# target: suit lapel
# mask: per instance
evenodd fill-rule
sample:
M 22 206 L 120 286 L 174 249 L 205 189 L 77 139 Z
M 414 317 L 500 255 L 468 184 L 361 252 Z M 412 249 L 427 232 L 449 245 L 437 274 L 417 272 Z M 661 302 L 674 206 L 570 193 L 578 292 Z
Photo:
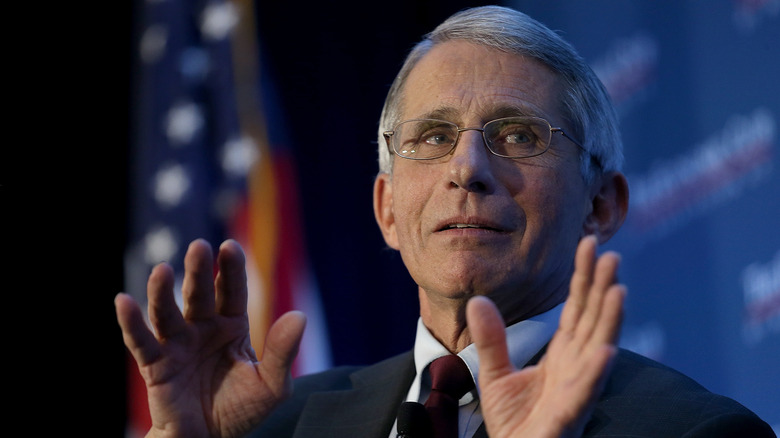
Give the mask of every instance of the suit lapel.
M 412 352 L 408 352 L 369 367 L 364 368 L 350 375 L 352 389 L 340 391 L 331 391 L 312 394 L 306 404 L 300 418 L 294 437 L 299 438 L 352 437 L 379 438 L 388 437 L 397 413 L 398 408 L 405 397 L 415 374 Z
M 486 431 L 486 427 L 484 421 L 475 432 L 473 438 L 489 438 Z

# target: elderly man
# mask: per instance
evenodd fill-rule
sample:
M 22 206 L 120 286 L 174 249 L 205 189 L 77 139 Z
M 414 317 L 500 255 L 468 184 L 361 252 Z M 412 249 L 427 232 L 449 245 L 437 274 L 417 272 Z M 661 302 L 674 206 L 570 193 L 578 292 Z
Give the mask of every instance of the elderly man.
M 738 403 L 711 393 L 684 376 L 650 360 L 616 348 L 625 288 L 615 282 L 619 256 L 608 252 L 597 258 L 597 243 L 607 241 L 621 226 L 628 207 L 628 186 L 620 170 L 622 158 L 614 113 L 602 85 L 569 45 L 544 26 L 517 11 L 499 7 L 469 9 L 451 17 L 414 48 L 390 90 L 380 122 L 380 171 L 374 186 L 375 217 L 387 244 L 398 251 L 418 287 L 421 313 L 414 350 L 366 368 L 339 368 L 292 381 L 288 372 L 305 325 L 304 316 L 295 311 L 282 316 L 270 330 L 259 363 L 250 347 L 246 309 L 246 281 L 242 251 L 234 241 L 224 242 L 217 257 L 219 272 L 214 281 L 210 246 L 201 240 L 192 243 L 185 258 L 184 305 L 181 314 L 173 300 L 173 276 L 168 265 L 157 266 L 149 277 L 149 313 L 155 333 L 146 328 L 139 307 L 125 294 L 116 298 L 117 315 L 127 345 L 137 361 L 147 384 L 153 426 L 148 436 L 243 436 L 254 429 L 257 436 L 277 437 L 516 436 L 775 436 L 766 424 Z M 445 362 L 465 371 L 456 396 L 439 395 L 445 385 L 438 374 Z M 449 408 L 417 405 L 449 396 Z M 437 413 L 449 409 L 455 417 L 440 421 Z

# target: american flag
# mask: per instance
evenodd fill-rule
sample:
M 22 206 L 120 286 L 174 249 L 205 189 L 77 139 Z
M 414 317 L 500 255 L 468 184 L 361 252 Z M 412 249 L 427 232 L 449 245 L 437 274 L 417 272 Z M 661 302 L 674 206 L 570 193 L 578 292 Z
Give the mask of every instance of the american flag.
M 209 240 L 215 248 L 226 238 L 238 239 L 246 251 L 250 286 L 249 309 L 253 347 L 260 354 L 266 328 L 275 317 L 290 309 L 304 310 L 308 318 L 307 329 L 293 373 L 302 374 L 330 367 L 328 340 L 315 280 L 309 268 L 300 222 L 292 146 L 268 139 L 284 138 L 268 120 L 279 118 L 266 91 L 254 25 L 254 13 L 251 0 L 137 0 L 132 137 L 130 170 L 129 231 L 125 260 L 126 290 L 145 307 L 145 283 L 152 266 L 162 261 L 170 263 L 181 280 L 183 256 L 189 242 L 199 237 Z M 143 435 L 150 425 L 144 386 L 133 362 L 128 363 L 128 436 Z

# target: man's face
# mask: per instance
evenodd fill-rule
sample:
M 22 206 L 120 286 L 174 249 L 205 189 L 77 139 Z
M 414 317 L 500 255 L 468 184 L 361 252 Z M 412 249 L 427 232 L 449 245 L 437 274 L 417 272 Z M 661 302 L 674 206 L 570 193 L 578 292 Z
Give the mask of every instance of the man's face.
M 500 306 L 508 322 L 538 313 L 565 299 L 572 271 L 574 253 L 590 211 L 592 194 L 580 175 L 577 146 L 560 135 L 554 135 L 550 149 L 540 156 L 522 159 L 510 159 L 494 156 L 487 150 L 479 131 L 464 131 L 451 155 L 432 161 L 415 161 L 395 157 L 392 176 L 380 176 L 375 191 L 378 222 L 388 244 L 399 251 L 406 266 L 428 301 L 462 299 L 477 294 L 488 295 Z M 447 119 L 461 127 L 479 127 L 494 119 L 515 115 L 527 115 L 545 118 L 552 125 L 571 129 L 560 114 L 560 86 L 557 76 L 537 61 L 460 41 L 451 41 L 434 47 L 413 69 L 404 88 L 402 120 L 417 118 Z

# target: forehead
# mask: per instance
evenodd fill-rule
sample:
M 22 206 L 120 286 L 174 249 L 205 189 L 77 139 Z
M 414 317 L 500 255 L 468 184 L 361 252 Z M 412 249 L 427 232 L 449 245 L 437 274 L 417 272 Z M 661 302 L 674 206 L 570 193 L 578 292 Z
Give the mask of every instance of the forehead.
M 404 87 L 402 111 L 402 119 L 417 118 L 440 118 L 459 123 L 469 123 L 514 115 L 531 115 L 545 118 L 552 122 L 560 120 L 560 82 L 556 74 L 539 61 L 530 58 L 467 42 L 455 40 L 435 45 L 412 69 Z

